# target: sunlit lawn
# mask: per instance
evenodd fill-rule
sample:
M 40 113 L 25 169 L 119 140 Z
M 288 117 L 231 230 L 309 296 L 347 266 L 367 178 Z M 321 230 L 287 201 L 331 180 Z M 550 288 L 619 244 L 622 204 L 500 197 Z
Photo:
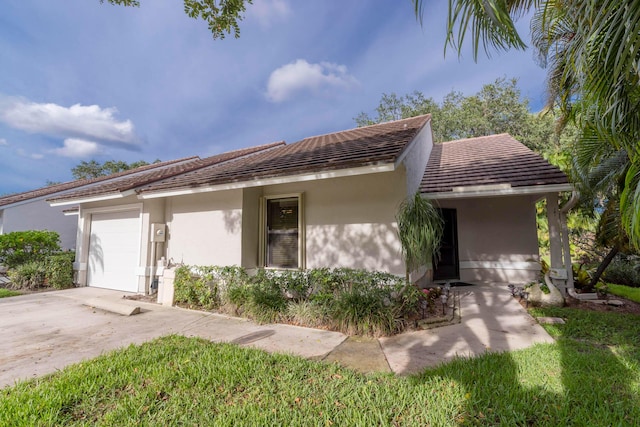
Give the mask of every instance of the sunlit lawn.
M 15 291 L 3 288 L 0 288 L 0 298 L 10 297 L 15 296 L 21 295 L 20 292 Z
M 459 359 L 417 376 L 399 377 L 390 374 L 364 375 L 332 365 L 225 344 L 216 344 L 200 339 L 170 336 L 139 346 L 133 346 L 68 368 L 57 374 L 0 391 L 0 425 L 257 425 L 330 425 L 353 426 L 385 425 L 434 426 L 460 425 L 551 426 L 566 425 L 585 426 L 634 425 L 640 418 L 640 318 L 636 316 L 586 312 L 569 309 L 536 309 L 534 315 L 559 316 L 567 319 L 567 324 L 547 327 L 558 342 L 511 353 L 487 355 L 473 359 Z
M 609 293 L 618 296 L 620 296 L 635 302 L 640 303 L 640 288 L 635 288 L 627 286 L 620 285 L 614 284 L 609 284 L 607 285 Z

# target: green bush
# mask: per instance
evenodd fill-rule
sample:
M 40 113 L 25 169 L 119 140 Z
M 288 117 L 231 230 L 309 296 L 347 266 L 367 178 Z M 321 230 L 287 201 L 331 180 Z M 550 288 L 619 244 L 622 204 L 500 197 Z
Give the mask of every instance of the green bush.
M 637 257 L 618 257 L 608 266 L 603 275 L 604 280 L 608 282 L 633 287 L 640 287 L 640 262 L 638 262 Z
M 422 297 L 418 289 L 406 283 L 403 278 L 389 274 L 344 268 L 332 269 L 314 269 L 306 271 L 290 270 L 283 271 L 260 270 L 251 279 L 241 267 L 202 267 L 184 266 L 176 269 L 175 286 L 175 299 L 177 303 L 205 309 L 220 309 L 249 317 L 259 322 L 274 322 L 285 319 L 300 325 L 314 327 L 325 327 L 351 334 L 389 335 L 403 330 L 407 325 L 407 320 L 417 312 Z
M 46 286 L 45 282 L 46 274 L 46 267 L 44 263 L 39 261 L 34 261 L 22 264 L 8 271 L 9 278 L 11 281 L 11 286 L 15 289 L 25 289 L 32 290 Z
M 190 306 L 208 309 L 213 309 L 218 308 L 223 304 L 229 302 L 229 289 L 236 289 L 240 286 L 245 286 L 247 279 L 247 275 L 244 269 L 237 267 L 219 267 L 181 266 L 176 271 L 174 286 L 174 296 L 176 302 L 186 304 Z
M 75 257 L 75 252 L 62 252 L 47 257 L 45 262 L 46 270 L 46 279 L 49 286 L 58 289 L 66 289 L 74 286 L 73 277 L 73 264 Z
M 277 272 L 269 270 L 260 270 L 257 275 L 252 278 L 249 285 L 247 295 L 247 300 L 244 306 L 248 316 L 259 322 L 266 323 L 275 322 L 286 311 L 288 300 L 285 291 L 281 286 L 283 276 L 278 275 Z
M 8 233 L 0 236 L 0 263 L 11 269 L 20 265 L 36 261 L 43 261 L 47 256 L 60 251 L 59 240 L 59 233 L 51 231 L 33 231 L 21 231 Z
M 332 275 L 334 280 L 326 280 L 319 284 L 314 299 L 323 306 L 333 328 L 349 334 L 368 334 L 377 336 L 393 334 L 406 328 L 405 319 L 417 310 L 419 294 L 416 288 L 408 284 L 401 278 L 390 274 L 342 268 L 333 270 Z

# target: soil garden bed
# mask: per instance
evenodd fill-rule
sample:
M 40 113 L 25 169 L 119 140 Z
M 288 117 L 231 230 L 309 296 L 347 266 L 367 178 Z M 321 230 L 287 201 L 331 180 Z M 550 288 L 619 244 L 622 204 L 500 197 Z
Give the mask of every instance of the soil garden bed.
M 565 307 L 601 312 L 612 312 L 624 314 L 630 314 L 640 316 L 640 304 L 622 297 L 612 295 L 607 299 L 620 301 L 624 304 L 620 306 L 616 306 L 600 303 L 602 302 L 591 302 L 583 300 L 579 300 L 571 297 L 565 297 Z M 527 305 L 526 301 L 517 296 L 514 296 L 524 308 L 530 308 L 531 304 Z

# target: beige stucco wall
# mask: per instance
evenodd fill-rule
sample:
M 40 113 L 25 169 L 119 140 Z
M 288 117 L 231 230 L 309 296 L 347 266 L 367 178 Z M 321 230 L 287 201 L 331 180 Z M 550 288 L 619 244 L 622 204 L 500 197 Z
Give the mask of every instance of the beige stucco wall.
M 406 192 L 406 179 L 403 167 L 399 171 L 269 186 L 263 188 L 263 196 L 275 196 L 283 194 L 304 193 L 304 205 L 306 268 L 333 267 L 347 267 L 383 271 L 401 275 L 405 272 L 404 264 L 401 258 L 401 248 L 396 232 L 395 214 Z
M 16 231 L 39 230 L 46 230 L 58 232 L 60 236 L 61 247 L 66 250 L 75 249 L 76 245 L 76 239 L 78 218 L 74 215 L 68 216 L 64 215 L 63 210 L 68 207 L 52 207 L 43 199 L 10 206 L 5 208 L 0 208 L 1 216 L 1 222 L 0 233 L 4 234 Z
M 500 197 L 448 200 L 440 200 L 436 203 L 443 208 L 453 208 L 457 210 L 458 232 L 458 242 L 460 265 L 460 277 L 462 281 L 484 281 L 522 283 L 535 279 L 539 270 L 538 261 L 539 257 L 536 224 L 535 198 L 531 196 L 512 196 L 508 197 Z
M 168 229 L 167 257 L 177 263 L 181 262 L 192 265 L 241 265 L 242 219 L 242 190 L 223 191 L 172 197 L 166 200 L 166 214 L 165 218 Z

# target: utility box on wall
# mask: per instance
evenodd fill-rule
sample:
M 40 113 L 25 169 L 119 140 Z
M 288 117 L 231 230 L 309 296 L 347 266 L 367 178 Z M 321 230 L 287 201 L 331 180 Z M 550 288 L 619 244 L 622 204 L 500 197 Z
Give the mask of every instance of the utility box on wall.
M 166 234 L 166 224 L 158 223 L 152 223 L 151 226 L 151 241 L 154 242 L 165 242 Z

